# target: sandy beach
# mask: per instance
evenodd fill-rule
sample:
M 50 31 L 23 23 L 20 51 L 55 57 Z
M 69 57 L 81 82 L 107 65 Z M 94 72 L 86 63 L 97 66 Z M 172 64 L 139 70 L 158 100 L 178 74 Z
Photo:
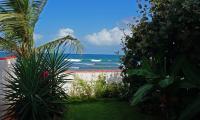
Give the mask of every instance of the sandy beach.
M 122 79 L 121 74 L 121 70 L 80 70 L 78 71 L 67 71 L 66 73 L 70 74 L 69 77 L 69 79 L 74 80 L 75 78 L 79 78 L 84 80 L 89 81 L 97 80 L 99 76 L 103 76 L 101 75 L 105 76 L 105 79 L 107 83 L 112 82 L 120 82 Z
M 65 74 L 69 74 L 70 75 L 66 78 L 69 79 L 67 83 L 62 87 L 64 88 L 66 92 L 70 91 L 70 90 L 72 86 L 73 81 L 77 79 L 81 79 L 85 81 L 90 82 L 98 80 L 99 76 L 104 76 L 105 78 L 106 83 L 118 82 L 116 83 L 122 82 L 121 71 L 122 70 L 78 70 L 74 71 L 66 71 Z

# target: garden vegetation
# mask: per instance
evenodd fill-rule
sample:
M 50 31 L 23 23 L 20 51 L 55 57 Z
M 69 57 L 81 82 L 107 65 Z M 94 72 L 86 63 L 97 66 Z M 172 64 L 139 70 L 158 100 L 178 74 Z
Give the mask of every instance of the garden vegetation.
M 146 1 L 139 0 L 138 4 L 140 16 L 140 20 L 136 24 L 132 25 L 132 35 L 126 36 L 123 49 L 125 54 L 122 59 L 122 67 L 124 79 L 123 81 L 129 86 L 129 91 L 128 98 L 132 99 L 132 105 L 140 107 L 143 112 L 150 114 L 154 114 L 162 116 L 163 119 L 170 120 L 195 120 L 199 119 L 200 107 L 200 87 L 199 89 L 200 81 L 200 46 L 199 42 L 200 34 L 200 0 L 144 0 Z

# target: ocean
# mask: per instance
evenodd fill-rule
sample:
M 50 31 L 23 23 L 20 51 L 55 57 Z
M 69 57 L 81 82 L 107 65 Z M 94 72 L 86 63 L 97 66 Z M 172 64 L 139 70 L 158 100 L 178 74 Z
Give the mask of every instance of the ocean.
M 69 60 L 72 64 L 70 68 L 70 70 L 115 70 L 119 69 L 120 63 L 120 57 L 122 56 L 118 55 L 110 55 L 94 54 L 71 54 L 69 55 L 65 55 L 69 57 L 66 58 L 66 60 Z
M 69 69 L 70 70 L 118 70 L 120 65 L 120 60 L 121 56 L 119 55 L 111 55 L 95 54 L 65 54 L 66 58 L 67 61 L 68 59 L 71 63 L 71 65 Z M 0 52 L 0 58 L 8 56 L 8 53 L 4 52 Z

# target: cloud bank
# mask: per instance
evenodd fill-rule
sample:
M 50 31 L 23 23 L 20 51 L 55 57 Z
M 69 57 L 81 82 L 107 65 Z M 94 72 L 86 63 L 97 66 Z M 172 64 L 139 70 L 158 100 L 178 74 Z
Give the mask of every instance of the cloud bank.
M 74 32 L 74 30 L 70 28 L 61 28 L 58 33 L 58 38 L 60 38 L 70 35 L 70 36 L 75 37 Z
M 121 41 L 124 36 L 124 32 L 126 34 L 130 34 L 131 32 L 131 31 L 127 29 L 123 31 L 123 29 L 122 31 L 119 27 L 115 27 L 111 29 L 107 29 L 105 28 L 100 31 L 99 32 L 86 35 L 86 37 L 85 37 L 90 43 L 100 46 L 109 46 L 120 45 Z

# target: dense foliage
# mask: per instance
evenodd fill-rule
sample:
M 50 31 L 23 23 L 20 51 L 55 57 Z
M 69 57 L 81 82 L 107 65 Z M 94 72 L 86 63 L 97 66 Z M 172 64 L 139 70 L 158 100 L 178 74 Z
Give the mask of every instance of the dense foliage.
M 200 0 L 151 0 L 147 2 L 141 1 L 138 5 L 140 9 L 141 17 L 140 21 L 135 25 L 132 26 L 132 36 L 126 36 L 124 43 L 124 50 L 125 54 L 122 59 L 123 63 L 122 69 L 123 69 L 124 82 L 128 84 L 129 88 L 129 94 L 130 96 L 134 94 L 132 102 L 133 105 L 141 105 L 141 107 L 144 111 L 158 113 L 168 119 L 184 119 L 186 120 L 198 118 L 197 116 L 200 111 L 200 87 L 199 89 L 200 81 L 200 49 L 199 45 L 200 31 Z
M 57 50 L 50 54 L 48 50 L 46 51 L 32 52 L 28 58 L 24 57 L 18 56 L 17 62 L 13 66 L 13 71 L 8 73 L 9 75 L 6 80 L 5 88 L 4 88 L 6 108 L 5 111 L 6 112 L 2 118 L 6 120 L 8 119 L 27 120 L 48 120 L 57 119 L 61 117 L 63 113 L 66 109 L 65 103 L 67 102 L 68 98 L 62 87 L 66 82 L 66 76 L 69 74 L 63 74 L 69 67 L 69 61 L 65 60 L 65 56 Z

